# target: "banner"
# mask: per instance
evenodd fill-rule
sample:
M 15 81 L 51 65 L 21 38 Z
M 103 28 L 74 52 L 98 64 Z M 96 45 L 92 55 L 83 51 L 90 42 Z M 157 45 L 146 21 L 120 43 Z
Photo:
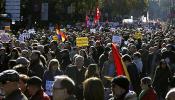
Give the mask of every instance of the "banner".
M 142 39 L 142 35 L 141 32 L 136 32 L 134 36 L 135 39 Z
M 121 45 L 122 41 L 122 37 L 121 36 L 113 35 L 112 40 L 113 43 L 118 43 L 116 44 Z
M 58 37 L 59 36 L 55 35 L 51 38 L 55 41 L 58 41 Z
M 86 37 L 80 37 L 76 38 L 76 46 L 81 47 L 88 46 L 89 44 L 88 38 Z

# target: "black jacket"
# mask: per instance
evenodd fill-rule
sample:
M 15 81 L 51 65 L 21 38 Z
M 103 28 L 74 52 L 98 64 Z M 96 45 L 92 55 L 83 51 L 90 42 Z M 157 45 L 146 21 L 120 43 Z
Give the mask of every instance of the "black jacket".
M 17 90 L 12 92 L 11 94 L 4 98 L 6 99 L 3 100 L 28 100 L 26 96 L 19 90 L 21 89 L 17 89 Z

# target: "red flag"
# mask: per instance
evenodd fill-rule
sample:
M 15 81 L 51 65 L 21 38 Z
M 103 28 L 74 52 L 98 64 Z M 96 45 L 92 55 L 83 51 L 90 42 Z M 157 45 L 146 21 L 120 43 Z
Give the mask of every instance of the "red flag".
M 99 21 L 100 17 L 100 11 L 98 7 L 96 9 L 96 14 L 94 18 L 94 22 L 95 24 Z
M 89 27 L 89 18 L 86 14 L 86 27 Z
M 128 79 L 129 81 L 130 79 L 130 78 L 126 67 L 122 60 L 118 49 L 115 44 L 112 43 L 112 51 L 114 60 L 114 64 L 116 68 L 116 72 L 117 76 L 120 75 L 125 75 Z

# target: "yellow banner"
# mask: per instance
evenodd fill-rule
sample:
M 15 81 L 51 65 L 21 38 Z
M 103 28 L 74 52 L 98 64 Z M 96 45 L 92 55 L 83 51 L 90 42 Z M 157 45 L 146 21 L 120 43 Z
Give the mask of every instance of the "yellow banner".
M 141 32 L 136 32 L 134 36 L 135 39 L 142 39 L 142 35 Z
M 58 39 L 57 35 L 55 35 L 52 37 L 54 41 L 58 41 Z
M 88 38 L 86 37 L 80 37 L 76 38 L 76 46 L 81 47 L 88 46 L 89 44 Z

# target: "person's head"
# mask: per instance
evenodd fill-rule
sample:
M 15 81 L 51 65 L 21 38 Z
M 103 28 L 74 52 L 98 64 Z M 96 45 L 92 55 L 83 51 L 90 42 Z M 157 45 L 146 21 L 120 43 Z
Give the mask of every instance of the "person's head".
M 31 77 L 30 77 L 27 82 L 27 86 L 29 94 L 29 95 L 33 96 L 34 95 L 40 90 L 42 89 L 42 81 L 39 77 L 35 76 Z
M 22 50 L 21 55 L 22 57 L 29 58 L 30 54 L 28 50 Z
M 0 50 L 0 55 L 2 55 L 6 54 L 6 51 L 4 47 L 1 47 Z
M 91 55 L 96 53 L 97 51 L 95 47 L 94 46 L 90 46 L 89 51 L 90 56 Z
M 57 59 L 54 59 L 50 60 L 50 61 L 48 65 L 49 70 L 56 71 L 54 70 L 60 69 L 60 65 L 58 60 Z
M 12 56 L 16 58 L 19 57 L 19 52 L 17 48 L 13 48 L 10 53 L 11 54 L 11 58 Z
M 171 88 L 173 89 L 170 89 L 168 93 L 166 95 L 165 99 L 168 100 L 174 100 L 175 98 L 175 88 Z
M 129 51 L 132 53 L 136 52 L 137 50 L 136 46 L 132 44 L 132 45 L 129 46 Z
M 124 95 L 129 91 L 129 83 L 130 85 L 129 81 L 126 76 L 120 75 L 121 76 L 114 77 L 111 82 L 112 87 L 112 91 L 114 98 L 119 98 Z
M 41 55 L 40 51 L 36 50 L 33 50 L 30 57 L 32 61 L 38 61 L 40 59 L 40 55 Z
M 73 95 L 75 87 L 75 84 L 73 80 L 67 76 L 63 75 L 59 76 L 56 76 L 55 79 L 53 86 L 53 100 L 66 100 L 69 96 Z
M 23 57 L 18 57 L 16 60 L 17 65 L 18 64 L 21 64 L 25 66 L 26 67 L 28 67 L 30 64 L 30 62 L 27 58 Z
M 164 69 L 164 68 L 168 67 L 167 62 L 166 63 L 165 59 L 162 59 L 159 64 L 159 67 Z
M 97 64 L 90 64 L 87 69 L 85 73 L 85 77 L 86 79 L 92 77 L 99 77 L 99 73 Z
M 37 51 L 38 50 L 42 53 L 40 54 L 44 54 L 44 46 L 42 45 L 38 45 L 37 47 Z
M 123 55 L 122 58 L 123 62 L 127 65 L 132 62 L 131 56 L 127 54 Z
M 24 74 L 20 74 L 19 77 L 20 78 L 19 81 L 19 87 L 23 93 L 26 92 L 27 88 L 27 82 L 29 78 L 28 76 Z
M 80 68 L 81 67 L 84 65 L 84 57 L 79 55 L 79 57 L 78 55 L 75 59 L 75 65 Z
M 85 49 L 81 49 L 79 52 L 79 56 L 80 55 L 87 58 L 87 53 Z
M 51 50 L 55 51 L 58 45 L 57 41 L 53 41 L 55 40 L 51 41 L 50 46 Z
M 83 92 L 84 100 L 104 100 L 104 87 L 102 82 L 99 78 L 93 77 L 86 79 L 83 83 Z
M 133 55 L 134 60 L 140 59 L 141 57 L 141 56 L 140 52 L 135 52 Z
M 144 90 L 145 90 L 151 87 L 152 87 L 152 79 L 149 77 L 143 77 L 141 80 L 141 84 L 140 85 L 143 91 Z
M 6 96 L 10 94 L 14 91 L 15 91 L 19 88 L 18 84 L 19 80 L 19 73 L 17 71 L 13 70 L 7 70 L 0 73 L 0 86 L 4 92 L 4 96 L 5 94 Z
M 147 44 L 145 43 L 143 43 L 141 47 L 144 51 L 147 47 Z

